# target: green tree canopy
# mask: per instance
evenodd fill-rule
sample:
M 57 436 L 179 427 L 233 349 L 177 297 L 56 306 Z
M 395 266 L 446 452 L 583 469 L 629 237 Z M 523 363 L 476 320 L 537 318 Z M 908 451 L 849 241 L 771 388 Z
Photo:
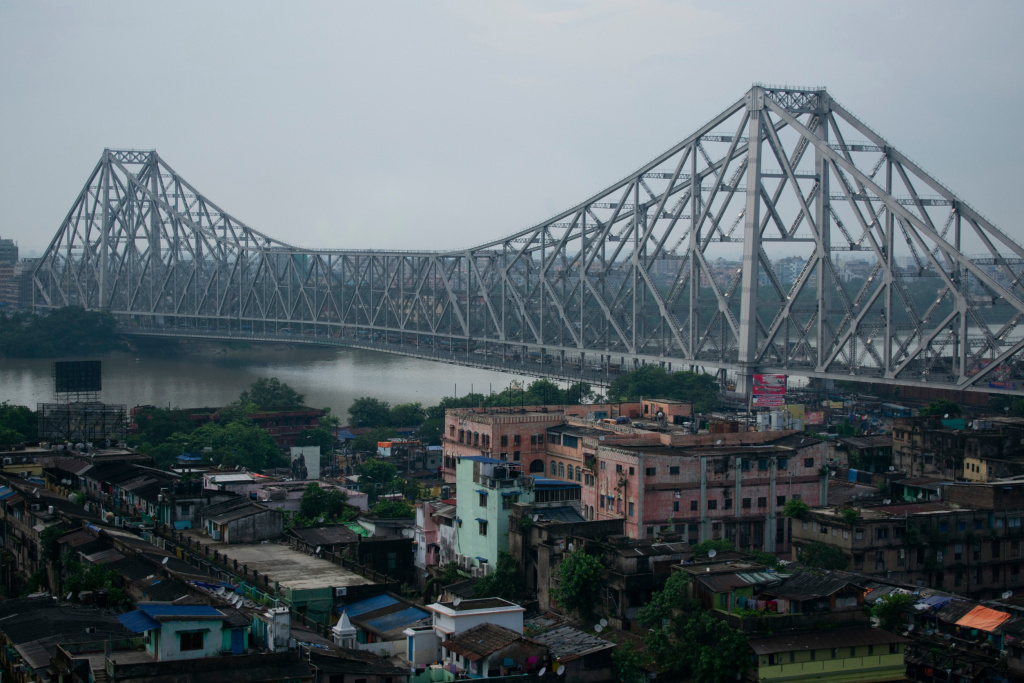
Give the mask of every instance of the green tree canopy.
M 707 556 L 712 549 L 718 552 L 733 551 L 737 549 L 734 544 L 728 540 L 722 539 L 716 540 L 710 539 L 695 545 L 691 548 L 695 556 Z
M 264 411 L 295 409 L 304 407 L 304 395 L 300 394 L 287 384 L 276 378 L 260 378 L 253 382 L 248 389 L 241 393 L 237 402 L 239 405 L 254 404 Z
M 359 484 L 360 490 L 368 495 L 368 499 L 371 504 L 375 502 L 380 495 L 393 493 L 405 481 L 397 479 L 397 469 L 394 464 L 374 458 L 370 458 L 356 467 L 356 471 L 360 477 Z
M 108 351 L 122 346 L 123 341 L 115 330 L 116 324 L 113 316 L 105 312 L 86 311 L 76 305 L 53 310 L 46 315 L 38 315 L 30 313 L 15 313 L 8 315 L 0 315 L 0 356 L 30 358 L 81 356 Z
M 173 445 L 178 454 L 182 452 L 202 453 L 206 447 L 212 448 L 211 459 L 215 464 L 232 467 L 241 466 L 257 471 L 267 468 L 287 465 L 287 461 L 269 433 L 251 422 L 234 422 L 224 425 L 214 422 L 208 422 L 189 433 L 176 433 L 167 441 Z
M 802 519 L 806 517 L 810 510 L 809 504 L 800 499 L 792 498 L 787 500 L 784 506 L 783 511 L 784 516 L 792 518 Z
M 519 570 L 519 565 L 514 555 L 507 551 L 499 550 L 498 558 L 493 571 L 473 585 L 474 597 L 479 598 L 497 597 L 512 602 L 516 602 L 520 599 L 521 584 Z
M 389 402 L 371 397 L 361 397 L 354 400 L 348 410 L 350 425 L 356 427 L 385 428 L 393 426 L 391 422 L 391 408 Z
M 820 541 L 815 541 L 810 544 L 799 548 L 797 556 L 799 562 L 808 566 L 829 570 L 844 570 L 849 563 L 849 559 L 840 548 L 826 544 Z
M 567 613 L 576 613 L 584 617 L 591 615 L 599 597 L 599 592 L 604 580 L 604 568 L 599 559 L 586 553 L 582 549 L 564 555 L 557 569 L 558 583 L 554 591 L 554 596 L 559 606 Z
M 645 398 L 672 399 L 692 402 L 696 412 L 708 412 L 717 407 L 719 387 L 713 375 L 685 371 L 670 373 L 662 366 L 646 365 L 619 375 L 610 385 L 608 391 L 608 399 L 614 402 L 627 401 L 635 401 Z
M 391 425 L 397 427 L 413 427 L 420 426 L 426 418 L 426 412 L 421 403 L 407 403 L 395 405 L 391 408 L 389 420 Z
M 962 407 L 958 404 L 947 399 L 940 399 L 930 402 L 929 405 L 920 409 L 918 414 L 921 416 L 936 416 L 941 418 L 947 416 L 950 418 L 956 418 L 962 416 Z
M 871 609 L 873 615 L 879 619 L 879 625 L 883 630 L 894 632 L 899 631 L 906 618 L 905 614 L 918 599 L 918 598 L 908 593 L 890 593 L 876 601 Z
M 336 489 L 328 489 L 322 488 L 315 482 L 311 482 L 306 487 L 300 501 L 300 515 L 309 519 L 318 519 L 322 517 L 327 519 L 338 518 L 344 514 L 348 498 L 344 492 Z
M 415 517 L 415 509 L 408 502 L 401 500 L 389 500 L 380 500 L 369 509 L 368 517 L 379 519 L 410 519 Z
M 37 440 L 37 418 L 36 413 L 26 406 L 14 405 L 6 402 L 0 403 L 0 445 L 12 445 Z

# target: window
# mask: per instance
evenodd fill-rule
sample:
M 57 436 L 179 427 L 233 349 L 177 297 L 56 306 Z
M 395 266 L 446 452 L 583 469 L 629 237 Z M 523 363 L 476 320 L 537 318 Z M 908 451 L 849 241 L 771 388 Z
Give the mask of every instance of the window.
M 717 500 L 708 500 L 707 503 L 707 509 L 712 510 L 716 510 L 717 508 Z
M 633 466 L 629 467 L 629 475 L 632 476 L 635 474 L 635 471 Z
M 465 430 L 461 429 L 459 431 L 458 439 L 459 443 L 463 443 L 465 439 Z
M 481 492 L 479 495 L 479 504 L 482 508 L 487 506 L 487 493 Z
M 855 529 L 855 539 L 858 540 L 863 540 L 864 534 L 864 529 L 862 528 L 859 528 Z
M 763 496 L 758 498 L 758 507 L 761 508 L 767 507 L 767 497 Z
M 814 465 L 814 459 L 812 458 L 805 458 L 804 461 L 804 467 L 809 468 L 813 467 Z
M 605 470 L 606 463 L 603 460 L 600 464 L 600 468 L 601 470 Z
M 1015 517 L 1008 520 L 1008 528 L 1021 528 L 1021 517 Z
M 679 502 L 674 500 L 673 505 L 673 512 L 679 512 Z
M 851 657 L 855 657 L 856 655 L 856 647 L 851 647 L 849 656 Z
M 205 631 L 200 631 L 196 632 L 179 632 L 180 640 L 180 651 L 191 651 L 202 650 L 204 645 L 204 639 Z
M 397 552 L 389 552 L 387 555 L 387 568 L 390 570 L 395 570 L 397 567 Z
M 604 508 L 605 506 L 605 497 L 603 496 L 599 496 L 599 508 Z
M 634 503 L 629 501 L 628 506 L 628 514 L 631 518 L 634 514 Z
M 565 474 L 565 470 L 564 463 L 559 462 L 561 463 L 558 463 L 558 475 L 560 478 L 564 478 Z
M 889 654 L 896 654 L 900 653 L 900 647 L 899 643 L 889 643 Z
M 957 530 L 963 532 L 961 531 L 966 531 L 966 522 L 962 520 L 959 520 L 957 524 Z
M 777 506 L 784 506 L 786 502 L 786 496 L 777 496 L 777 503 L 776 501 Z
M 652 467 L 650 467 L 645 469 L 645 476 L 655 476 L 656 474 L 656 468 Z
M 838 648 L 832 648 L 831 651 L 831 658 L 833 659 L 837 658 L 838 654 Z
M 508 436 L 506 435 L 502 435 L 500 439 L 500 445 L 505 448 L 508 444 Z
M 698 501 L 693 499 L 690 503 L 690 510 L 693 511 L 697 511 L 698 509 Z
M 939 525 L 939 532 L 942 533 L 946 533 L 948 530 L 948 524 L 945 522 L 940 522 Z
M 766 459 L 758 459 L 758 471 L 765 471 L 769 469 L 769 461 Z
M 449 430 L 449 434 L 450 438 L 455 436 L 455 427 L 454 425 L 450 425 Z
M 777 466 L 779 470 L 786 470 L 788 467 L 788 458 L 777 458 Z
M 868 648 L 868 656 L 874 655 L 873 654 L 874 645 L 869 645 Z
M 512 505 L 518 502 L 520 494 L 516 493 L 514 494 L 507 494 L 502 496 L 502 508 L 507 510 L 512 508 Z
M 479 528 L 479 535 L 483 536 L 487 536 L 487 528 L 488 522 L 485 520 L 478 520 Z
M 517 462 L 521 460 L 521 454 L 519 450 L 513 452 L 513 460 Z
M 623 472 L 623 468 L 621 464 L 616 464 L 616 473 L 621 473 Z
M 669 474 L 672 475 L 678 475 L 680 472 L 680 468 L 677 466 L 673 466 L 669 468 Z
M 517 446 L 521 445 L 521 437 L 518 433 L 513 436 L 513 442 L 515 446 Z
M 876 530 L 876 536 L 877 540 L 887 540 L 889 537 L 889 527 L 882 527 L 877 529 Z
M 724 501 L 723 505 L 723 509 L 727 510 L 731 510 L 733 506 L 733 501 L 729 498 L 725 498 Z
M 552 477 L 557 476 L 557 465 L 553 460 L 550 464 L 550 473 Z
M 750 509 L 751 507 L 751 498 L 743 498 L 741 502 L 741 505 L 743 509 Z
M 749 459 L 744 458 L 741 462 L 741 468 L 743 472 L 749 471 L 751 467 Z
M 581 468 L 577 466 L 576 468 L 575 466 L 575 478 L 577 482 L 582 481 L 582 472 Z

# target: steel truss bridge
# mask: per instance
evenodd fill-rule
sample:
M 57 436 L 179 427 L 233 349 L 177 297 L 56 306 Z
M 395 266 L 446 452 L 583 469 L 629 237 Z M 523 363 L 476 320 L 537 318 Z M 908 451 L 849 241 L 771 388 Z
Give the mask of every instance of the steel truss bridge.
M 32 275 L 36 309 L 74 305 L 113 313 L 125 332 L 143 335 L 280 340 L 374 348 L 457 363 L 592 380 L 641 363 L 731 373 L 743 391 L 755 372 L 1023 395 L 1024 249 L 834 100 L 824 89 L 757 86 L 681 142 L 613 185 L 542 223 L 479 246 L 453 251 L 337 250 L 300 248 L 258 232 L 219 208 L 151 151 L 105 150 Z

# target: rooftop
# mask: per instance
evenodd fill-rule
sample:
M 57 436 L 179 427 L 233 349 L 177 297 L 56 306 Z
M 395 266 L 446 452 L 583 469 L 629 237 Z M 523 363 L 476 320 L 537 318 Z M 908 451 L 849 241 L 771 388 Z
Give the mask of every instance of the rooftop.
M 828 631 L 804 632 L 750 639 L 750 645 L 756 654 L 763 655 L 784 652 L 840 648 L 908 642 L 906 639 L 883 630 L 872 628 L 861 628 L 857 629 L 840 629 Z
M 229 544 L 213 542 L 206 536 L 194 530 L 185 532 L 196 537 L 205 545 L 209 545 L 230 560 L 237 560 L 240 566 L 244 564 L 251 570 L 255 570 L 289 590 L 304 590 L 374 584 L 374 582 L 329 561 L 303 553 L 277 543 L 255 544 Z
M 524 639 L 523 635 L 510 629 L 485 622 L 453 636 L 448 640 L 443 642 L 441 646 L 449 651 L 463 656 L 472 661 L 477 661 L 517 641 Z
M 600 651 L 616 647 L 616 643 L 610 642 L 571 626 L 561 626 L 534 637 L 531 639 L 548 646 L 551 657 L 561 662 L 567 662 Z
M 499 598 L 481 598 L 483 599 L 461 600 L 456 606 L 455 602 L 441 602 L 428 605 L 427 608 L 440 613 L 452 615 L 458 613 L 463 613 L 481 610 L 494 611 L 498 610 L 509 611 L 526 611 L 523 607 Z

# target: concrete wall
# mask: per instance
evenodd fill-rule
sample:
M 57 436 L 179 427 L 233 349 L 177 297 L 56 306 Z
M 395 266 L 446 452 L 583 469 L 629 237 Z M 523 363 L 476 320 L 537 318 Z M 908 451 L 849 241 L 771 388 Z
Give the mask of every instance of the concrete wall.
M 230 544 L 247 543 L 253 543 L 278 538 L 283 535 L 283 514 L 277 510 L 265 510 L 230 522 L 226 525 L 227 529 L 223 541 Z

